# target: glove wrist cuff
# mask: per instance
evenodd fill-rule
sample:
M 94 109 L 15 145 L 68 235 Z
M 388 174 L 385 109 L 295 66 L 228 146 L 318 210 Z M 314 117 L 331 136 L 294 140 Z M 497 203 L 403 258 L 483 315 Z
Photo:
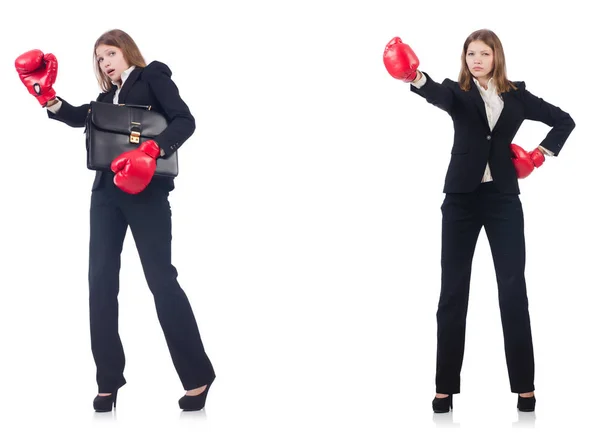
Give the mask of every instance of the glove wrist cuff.
M 43 106 L 41 107 L 46 107 L 49 101 L 50 101 L 56 98 L 56 92 L 51 88 L 44 93 L 40 95 L 35 95 L 37 100 Z
M 139 147 L 139 149 L 148 155 L 155 159 L 157 159 L 160 154 L 160 148 L 157 143 L 153 140 L 148 140 L 146 141 L 141 143 Z
M 538 148 L 537 148 L 531 152 L 531 158 L 533 163 L 536 168 L 540 167 L 545 160 L 545 157 L 542 151 Z

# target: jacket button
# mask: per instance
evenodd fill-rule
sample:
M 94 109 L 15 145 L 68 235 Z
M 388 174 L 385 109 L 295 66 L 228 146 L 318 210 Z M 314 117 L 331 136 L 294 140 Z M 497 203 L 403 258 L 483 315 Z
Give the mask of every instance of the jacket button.
M 486 137 L 486 138 L 488 141 L 491 140 L 491 136 L 489 135 L 487 136 Z

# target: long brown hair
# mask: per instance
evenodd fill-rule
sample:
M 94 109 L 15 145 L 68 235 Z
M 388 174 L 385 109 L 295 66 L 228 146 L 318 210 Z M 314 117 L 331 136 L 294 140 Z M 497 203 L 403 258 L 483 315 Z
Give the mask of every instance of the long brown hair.
M 112 83 L 110 78 L 103 74 L 97 59 L 96 52 L 97 47 L 102 44 L 116 47 L 122 50 L 125 61 L 131 66 L 146 67 L 146 62 L 134 40 L 124 31 L 117 29 L 113 29 L 102 34 L 95 42 L 93 56 L 95 74 L 101 88 L 104 92 L 108 92 L 112 88 Z
M 470 34 L 464 42 L 461 58 L 461 69 L 459 75 L 459 85 L 462 90 L 466 91 L 470 90 L 472 83 L 472 76 L 467 65 L 466 58 L 467 49 L 471 42 L 476 41 L 480 41 L 484 43 L 492 49 L 494 57 L 494 66 L 492 72 L 492 76 L 498 93 L 508 92 L 510 90 L 516 90 L 517 87 L 507 78 L 505 57 L 503 48 L 500 40 L 496 34 L 492 31 L 487 29 L 480 29 Z

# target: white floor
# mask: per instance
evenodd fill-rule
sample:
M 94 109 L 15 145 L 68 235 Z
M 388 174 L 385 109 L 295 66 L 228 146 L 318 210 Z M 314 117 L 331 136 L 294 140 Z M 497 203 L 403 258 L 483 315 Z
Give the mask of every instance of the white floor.
M 480 376 L 469 385 L 460 396 L 455 397 L 455 410 L 448 414 L 432 414 L 430 407 L 431 389 L 416 382 L 425 372 L 417 370 L 408 378 L 406 372 L 384 371 L 393 367 L 388 360 L 366 379 L 353 381 L 348 368 L 337 368 L 326 361 L 322 369 L 314 365 L 291 380 L 275 374 L 259 380 L 249 380 L 249 368 L 258 367 L 258 372 L 267 373 L 266 369 L 243 363 L 238 370 L 226 371 L 227 365 L 221 365 L 221 378 L 213 385 L 206 411 L 185 413 L 178 409 L 176 401 L 180 393 L 176 385 L 165 380 L 168 373 L 156 374 L 157 380 L 154 386 L 142 380 L 150 378 L 150 370 L 142 370 L 147 376 L 140 374 L 120 391 L 116 412 L 99 414 L 92 411 L 91 402 L 94 390 L 89 377 L 80 376 L 83 370 L 76 370 L 63 387 L 58 386 L 59 380 L 55 377 L 44 381 L 45 387 L 23 386 L 29 381 L 3 381 L 3 389 L 12 391 L 3 393 L 0 427 L 3 431 L 20 432 L 41 431 L 86 432 L 107 431 L 232 432 L 253 431 L 268 432 L 368 432 L 431 431 L 438 428 L 459 428 L 469 431 L 509 431 L 515 428 L 535 428 L 540 431 L 566 431 L 589 432 L 597 431 L 596 393 L 590 386 L 567 386 L 559 381 L 556 387 L 545 386 L 538 393 L 538 410 L 533 414 L 520 413 L 515 409 L 516 398 L 506 392 L 505 380 L 493 380 L 488 387 L 483 386 L 483 369 L 477 370 Z M 584 383 L 586 376 L 576 373 L 571 378 Z M 291 370 L 302 366 L 290 363 Z
M 500 431 L 534 427 L 541 431 L 598 432 L 597 398 L 599 382 L 596 352 L 598 326 L 593 311 L 595 303 L 580 302 L 577 314 L 559 316 L 556 311 L 571 311 L 571 300 L 556 301 L 551 294 L 540 296 L 541 284 L 530 295 L 536 362 L 537 411 L 531 415 L 516 411 L 516 395 L 510 393 L 504 360 L 500 322 L 495 299 L 491 262 L 482 249 L 476 258 L 462 379 L 462 393 L 455 397 L 455 411 L 434 416 L 431 410 L 435 359 L 435 287 L 410 292 L 408 284 L 375 284 L 361 291 L 347 279 L 346 296 L 341 296 L 342 287 L 334 284 L 328 293 L 306 283 L 306 290 L 291 292 L 277 299 L 275 287 L 255 285 L 245 299 L 241 291 L 239 302 L 220 294 L 218 284 L 211 291 L 195 289 L 187 278 L 179 278 L 189 295 L 199 321 L 202 335 L 218 376 L 210 392 L 206 410 L 198 413 L 182 413 L 176 403 L 182 392 L 154 313 L 151 296 L 147 293 L 135 262 L 125 259 L 129 272 L 123 272 L 121 304 L 121 332 L 127 356 L 126 376 L 129 383 L 120 391 L 115 413 L 95 414 L 91 404 L 96 390 L 87 329 L 85 286 L 77 296 L 73 287 L 48 287 L 73 294 L 63 311 L 40 291 L 38 302 L 28 303 L 23 292 L 12 299 L 22 308 L 6 308 L 2 317 L 3 343 L 0 431 L 21 432 L 49 429 L 66 432 L 98 431 L 315 432 L 419 432 L 454 426 L 471 431 Z

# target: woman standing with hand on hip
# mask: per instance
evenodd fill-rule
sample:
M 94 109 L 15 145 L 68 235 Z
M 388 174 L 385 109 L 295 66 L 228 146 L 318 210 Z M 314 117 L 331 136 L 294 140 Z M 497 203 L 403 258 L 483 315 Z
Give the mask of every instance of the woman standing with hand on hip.
M 535 410 L 534 381 L 534 357 L 525 279 L 525 246 L 523 213 L 519 195 L 518 178 L 525 178 L 544 162 L 546 155 L 558 156 L 575 125 L 569 114 L 527 91 L 524 82 L 512 82 L 507 79 L 504 53 L 500 40 L 491 30 L 483 29 L 470 34 L 463 45 L 459 82 L 446 79 L 439 85 L 426 73 L 418 70 L 419 60 L 410 47 L 394 37 L 385 48 L 384 65 L 393 77 L 411 84 L 410 89 L 450 115 L 454 125 L 454 141 L 444 187 L 445 198 L 442 205 L 442 282 L 437 314 L 437 346 L 436 395 L 432 403 L 434 412 L 448 412 L 452 406 L 452 395 L 460 392 L 460 373 L 463 359 L 468 298 L 473 255 L 480 230 L 484 227 L 491 247 L 497 282 L 507 364 L 511 391 L 519 394 L 517 406 L 522 412 Z M 538 121 L 552 127 L 545 138 L 537 148 L 529 152 L 511 143 L 524 119 Z
M 153 177 L 156 167 L 156 159 L 174 153 L 195 131 L 195 121 L 171 77 L 171 71 L 165 64 L 155 61 L 147 65 L 135 42 L 128 34 L 120 30 L 111 30 L 100 36 L 94 46 L 95 71 L 102 91 L 96 101 L 109 103 L 151 106 L 166 117 L 168 125 L 155 139 L 142 142 L 138 148 L 124 153 L 113 161 L 110 172 L 97 171 L 92 190 L 90 218 L 89 283 L 89 301 L 92 350 L 97 369 L 98 394 L 93 403 L 96 411 L 110 411 L 116 404 L 117 392 L 126 382 L 124 377 L 125 357 L 118 331 L 118 304 L 120 257 L 127 228 L 131 229 L 149 287 L 153 295 L 159 320 L 175 367 L 186 393 L 179 401 L 182 410 L 199 410 L 204 407 L 208 390 L 215 377 L 213 367 L 205 351 L 188 298 L 177 282 L 177 270 L 171 263 L 171 213 L 168 195 L 174 187 L 173 179 Z M 73 127 L 84 127 L 90 104 L 74 107 L 57 96 L 52 87 L 57 76 L 57 61 L 55 56 L 32 50 L 18 57 L 15 64 L 21 80 L 42 106 L 47 108 L 49 117 Z

